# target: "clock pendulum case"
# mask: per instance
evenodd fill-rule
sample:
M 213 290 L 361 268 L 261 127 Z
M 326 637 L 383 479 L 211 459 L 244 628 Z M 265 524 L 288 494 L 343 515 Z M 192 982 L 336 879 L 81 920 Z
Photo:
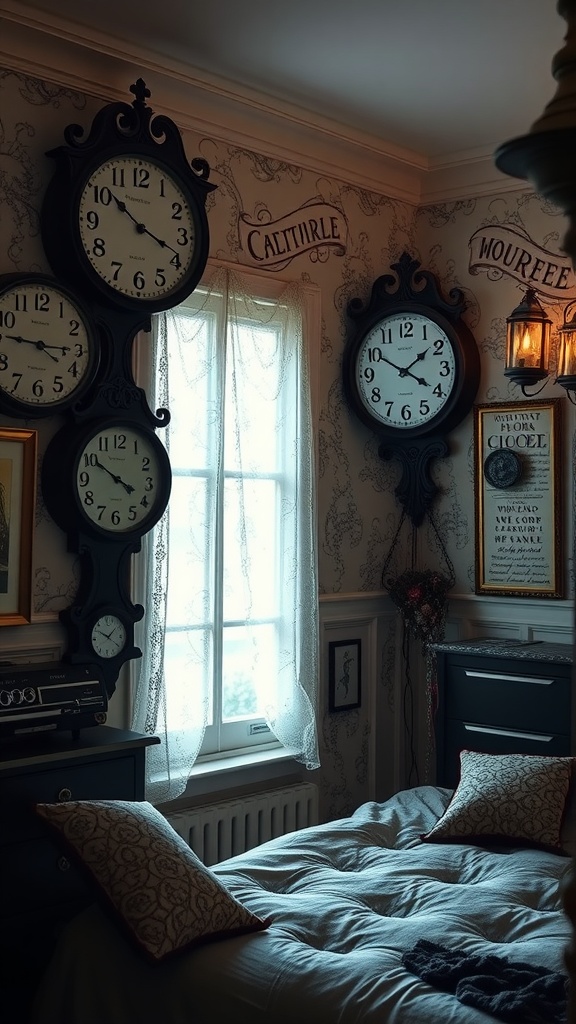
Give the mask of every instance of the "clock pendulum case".
M 438 282 L 431 272 L 420 270 L 420 264 L 405 252 L 392 267 L 397 276 L 383 275 L 374 282 L 368 305 L 355 298 L 349 303 L 347 313 L 356 325 L 346 343 L 343 361 L 343 384 L 348 403 L 359 418 L 374 431 L 380 441 L 379 454 L 383 459 L 398 458 L 403 471 L 396 492 L 399 501 L 415 526 L 420 525 L 438 489 L 430 477 L 430 460 L 448 454 L 447 434 L 470 412 L 478 387 L 480 374 L 480 357 L 474 338 L 462 317 L 466 304 L 460 289 L 451 289 L 449 301 L 443 298 Z
M 205 269 L 210 243 L 205 201 L 215 186 L 208 182 L 209 168 L 203 158 L 188 163 L 178 128 L 167 116 L 155 115 L 146 102 L 150 94 L 141 78 L 130 88 L 135 97 L 132 103 L 111 103 L 99 110 L 85 139 L 82 127 L 72 124 L 65 131 L 66 144 L 48 152 L 57 165 L 46 192 L 41 214 L 42 243 L 54 274 L 85 301 L 96 324 L 100 355 L 97 375 L 89 394 L 67 406 L 67 421 L 51 441 L 44 456 L 41 475 L 42 493 L 49 513 L 67 535 L 69 549 L 80 554 L 81 578 L 74 605 L 60 613 L 69 638 L 65 661 L 98 663 L 111 695 L 123 663 L 142 654 L 134 644 L 134 624 L 143 617 L 144 607 L 132 603 L 130 592 L 131 558 L 141 548 L 141 538 L 155 526 L 167 507 L 172 481 L 168 454 L 155 430 L 168 426 L 169 410 L 150 410 L 144 391 L 134 383 L 131 352 L 136 334 L 151 330 L 151 315 L 174 307 L 192 293 Z M 0 366 L 0 402 L 3 374 Z

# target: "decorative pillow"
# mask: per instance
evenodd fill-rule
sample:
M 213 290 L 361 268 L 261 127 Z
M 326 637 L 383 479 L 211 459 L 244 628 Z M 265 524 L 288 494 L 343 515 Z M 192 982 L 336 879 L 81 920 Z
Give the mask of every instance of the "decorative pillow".
M 463 843 L 488 842 L 539 847 L 562 853 L 561 832 L 574 759 L 570 757 L 560 757 L 512 754 L 489 754 L 463 750 L 461 754 L 461 770 L 460 781 L 445 812 L 434 827 L 421 838 L 426 841 Z
M 66 846 L 88 871 L 106 902 L 140 949 L 155 962 L 175 953 L 205 942 L 266 928 L 270 922 L 256 917 L 238 902 L 215 875 L 204 865 L 162 815 L 149 802 L 105 801 L 71 801 L 57 804 L 36 804 L 36 811 L 63 838 Z

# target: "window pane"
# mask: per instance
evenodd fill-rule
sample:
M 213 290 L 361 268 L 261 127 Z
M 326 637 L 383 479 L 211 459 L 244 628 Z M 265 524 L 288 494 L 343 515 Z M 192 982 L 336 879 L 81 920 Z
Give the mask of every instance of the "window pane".
M 233 620 L 272 617 L 277 614 L 277 583 L 278 557 L 276 549 L 276 527 L 277 523 L 276 502 L 277 483 L 271 480 L 227 479 L 225 483 L 224 526 L 224 565 L 223 618 L 228 621 Z
M 223 633 L 223 682 L 222 686 L 223 702 L 222 717 L 224 722 L 246 717 L 263 717 L 266 706 L 269 702 L 271 681 L 277 677 L 277 635 L 274 625 L 245 626 L 225 627 Z
M 212 631 L 208 629 L 167 631 L 165 637 L 165 666 L 167 705 L 167 729 L 180 730 L 183 722 L 201 718 L 206 690 L 211 694 L 211 687 L 206 685 L 206 680 L 211 679 L 213 671 L 212 648 Z M 212 700 L 210 697 L 208 713 L 208 721 L 212 721 Z
M 211 577 L 213 570 L 213 542 L 209 528 L 211 517 L 208 506 L 208 487 L 206 478 L 186 477 L 173 475 L 169 515 L 169 540 L 170 548 L 168 580 L 167 625 L 203 624 L 212 618 L 213 610 L 209 603 L 209 595 L 212 588 Z

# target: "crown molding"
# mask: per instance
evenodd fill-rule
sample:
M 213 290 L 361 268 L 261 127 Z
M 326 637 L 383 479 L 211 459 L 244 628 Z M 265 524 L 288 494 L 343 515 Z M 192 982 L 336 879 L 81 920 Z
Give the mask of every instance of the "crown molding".
M 128 85 L 142 75 L 151 91 L 154 109 L 170 116 L 182 131 L 189 131 L 266 156 L 414 206 L 518 189 L 518 184 L 496 171 L 489 153 L 460 154 L 441 161 L 431 161 L 419 154 L 387 143 L 379 138 L 190 67 L 179 62 L 33 8 L 12 0 L 0 0 L 0 63 L 8 69 L 89 95 L 104 101 L 129 100 Z

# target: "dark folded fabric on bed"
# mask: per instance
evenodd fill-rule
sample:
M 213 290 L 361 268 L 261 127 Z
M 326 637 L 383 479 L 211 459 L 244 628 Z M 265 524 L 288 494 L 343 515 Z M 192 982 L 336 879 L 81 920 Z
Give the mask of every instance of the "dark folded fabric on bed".
M 446 948 L 426 940 L 420 940 L 414 948 L 404 953 L 402 963 L 409 970 L 437 989 L 453 993 L 463 1004 L 472 1006 L 511 1024 L 566 1024 L 568 979 L 562 974 L 521 962 L 513 962 L 494 955 L 471 955 L 460 950 Z

